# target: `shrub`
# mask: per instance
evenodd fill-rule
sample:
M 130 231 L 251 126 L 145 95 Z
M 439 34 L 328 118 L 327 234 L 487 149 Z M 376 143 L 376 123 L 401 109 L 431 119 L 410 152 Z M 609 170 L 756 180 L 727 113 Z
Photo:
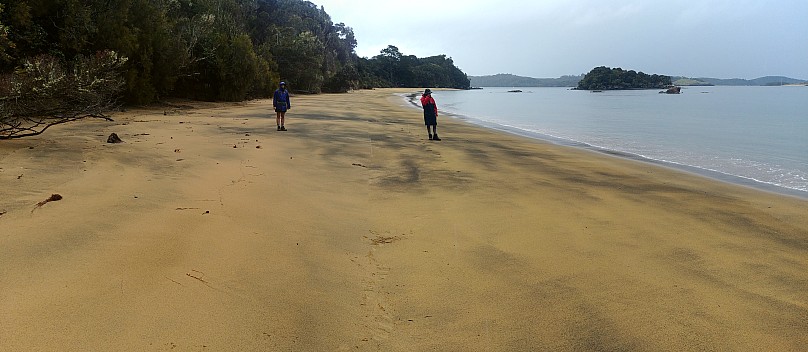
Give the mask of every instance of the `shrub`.
M 118 98 L 124 86 L 124 81 L 120 75 L 120 67 L 128 60 L 111 51 L 102 51 L 91 57 L 79 56 L 68 70 L 55 57 L 44 55 L 25 61 L 22 67 L 13 73 L 0 78 L 0 139 L 8 139 L 39 135 L 51 126 L 90 117 L 110 119 L 104 114 L 117 106 Z

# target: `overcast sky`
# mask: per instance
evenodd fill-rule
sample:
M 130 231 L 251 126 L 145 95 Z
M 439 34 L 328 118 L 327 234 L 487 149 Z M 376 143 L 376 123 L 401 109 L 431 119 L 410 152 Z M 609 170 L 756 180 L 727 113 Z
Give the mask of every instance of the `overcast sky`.
M 373 57 L 389 44 L 395 45 L 405 54 L 421 57 L 444 54 L 453 58 L 456 65 L 469 75 L 483 75 L 506 73 L 542 78 L 585 73 L 597 66 L 620 67 L 639 71 L 678 76 L 750 79 L 770 75 L 781 75 L 808 80 L 808 0 L 699 0 L 689 1 L 669 0 L 517 0 L 505 1 L 483 0 L 309 0 L 318 5 L 322 5 L 335 23 L 343 22 L 354 29 L 358 42 L 357 52 L 360 56 Z

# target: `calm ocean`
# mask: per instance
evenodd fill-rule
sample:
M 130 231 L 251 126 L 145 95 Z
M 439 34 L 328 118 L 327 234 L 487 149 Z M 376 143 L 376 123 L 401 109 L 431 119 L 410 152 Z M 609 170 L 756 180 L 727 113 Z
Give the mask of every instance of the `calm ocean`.
M 466 91 L 438 91 L 433 93 L 440 110 L 482 125 L 565 144 L 576 145 L 674 166 L 724 180 L 808 198 L 808 87 L 779 87 L 685 87 L 680 95 L 658 94 L 658 90 L 612 91 L 594 93 L 557 88 L 521 88 L 523 93 L 508 93 L 506 88 L 490 88 Z

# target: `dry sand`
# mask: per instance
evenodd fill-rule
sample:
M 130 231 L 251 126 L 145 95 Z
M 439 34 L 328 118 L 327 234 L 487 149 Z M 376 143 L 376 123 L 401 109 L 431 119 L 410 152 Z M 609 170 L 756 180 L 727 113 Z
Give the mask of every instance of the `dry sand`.
M 419 111 L 407 106 L 391 89 L 344 94 L 294 97 L 286 132 L 277 132 L 268 101 L 132 111 L 115 115 L 116 122 L 86 121 L 55 127 L 38 137 L 0 143 L 0 350 L 5 351 L 582 351 L 799 351 L 808 347 L 808 201 L 730 185 L 656 166 L 491 131 L 441 117 L 441 142 L 428 142 Z M 103 143 L 110 132 L 117 132 L 126 143 L 114 145 Z M 55 192 L 64 199 L 34 207 Z

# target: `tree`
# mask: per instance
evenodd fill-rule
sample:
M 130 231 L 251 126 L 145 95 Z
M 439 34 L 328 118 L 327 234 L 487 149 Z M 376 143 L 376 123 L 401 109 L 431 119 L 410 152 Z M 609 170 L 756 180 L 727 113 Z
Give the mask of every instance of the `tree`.
M 324 73 L 320 70 L 324 61 L 324 45 L 313 32 L 306 31 L 300 33 L 284 42 L 276 52 L 275 56 L 278 61 L 281 78 L 290 82 L 290 88 L 295 91 L 310 93 L 319 93 L 322 85 L 325 80 Z
M 54 60 L 62 67 L 72 67 L 83 57 L 93 56 L 96 52 L 110 50 L 128 58 L 120 69 L 124 85 L 123 99 L 129 104 L 146 104 L 169 96 L 208 100 L 238 100 L 268 96 L 281 78 L 289 81 L 290 88 L 298 92 L 343 92 L 351 89 L 402 86 L 422 86 L 466 88 L 470 85 L 465 74 L 443 55 L 423 59 L 403 53 L 392 44 L 372 59 L 358 57 L 355 52 L 357 41 L 352 28 L 342 23 L 334 24 L 324 8 L 303 0 L 13 0 L 0 4 L 0 74 L 10 75 L 29 63 L 44 55 Z
M 396 46 L 390 45 L 376 56 L 364 62 L 360 75 L 364 81 L 360 86 L 397 87 L 433 87 L 466 89 L 470 88 L 470 82 L 466 74 L 456 67 L 452 59 L 443 55 L 421 58 L 411 55 L 404 55 Z M 369 71 L 369 75 L 362 75 L 362 70 Z
M 9 31 L 8 26 L 4 25 L 0 20 L 0 62 L 6 63 L 11 60 L 11 56 L 9 53 L 10 49 L 14 49 L 14 43 L 9 40 L 8 35 Z M 4 11 L 4 5 L 0 3 L 0 15 L 1 17 Z
M 242 34 L 228 40 L 218 53 L 217 57 L 219 69 L 219 87 L 218 98 L 222 100 L 231 101 L 240 101 L 246 99 L 258 80 L 268 73 L 263 71 L 266 66 L 262 64 L 253 49 L 252 43 L 246 33 Z

